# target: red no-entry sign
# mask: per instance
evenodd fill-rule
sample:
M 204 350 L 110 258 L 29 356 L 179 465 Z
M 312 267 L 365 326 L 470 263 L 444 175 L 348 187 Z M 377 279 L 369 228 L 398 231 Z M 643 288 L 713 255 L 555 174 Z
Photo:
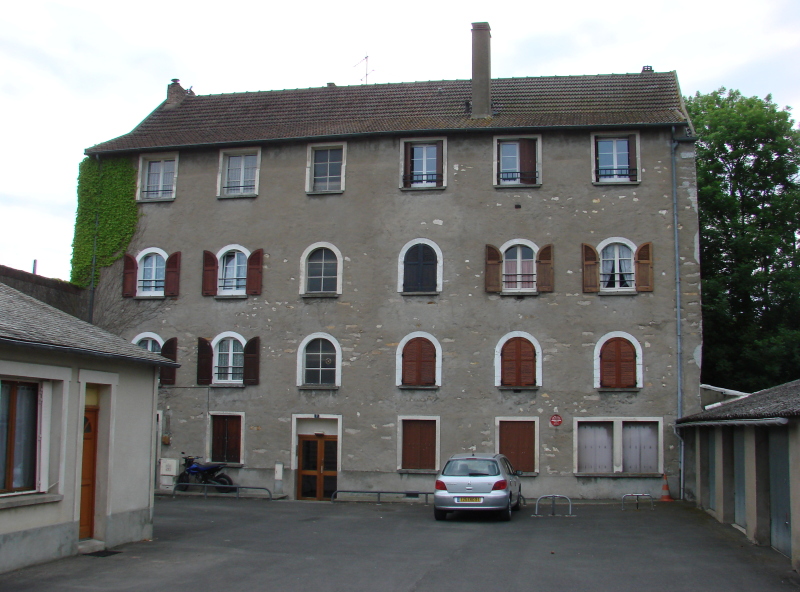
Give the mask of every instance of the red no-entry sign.
M 561 416 L 559 415 L 554 415 L 550 418 L 550 422 L 552 426 L 560 426 L 563 420 Z

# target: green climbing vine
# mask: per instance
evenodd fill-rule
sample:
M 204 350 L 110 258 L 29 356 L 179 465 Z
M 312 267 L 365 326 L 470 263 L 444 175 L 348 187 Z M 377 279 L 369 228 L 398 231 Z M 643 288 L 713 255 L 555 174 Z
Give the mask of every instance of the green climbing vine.
M 87 157 L 80 163 L 79 170 L 77 194 L 78 199 L 71 266 L 71 282 L 85 288 L 90 285 L 94 239 L 96 234 L 96 265 L 95 280 L 99 279 L 99 269 L 110 265 L 123 256 L 134 234 L 138 219 L 138 211 L 135 198 L 136 188 L 136 169 L 127 157 L 99 160 Z

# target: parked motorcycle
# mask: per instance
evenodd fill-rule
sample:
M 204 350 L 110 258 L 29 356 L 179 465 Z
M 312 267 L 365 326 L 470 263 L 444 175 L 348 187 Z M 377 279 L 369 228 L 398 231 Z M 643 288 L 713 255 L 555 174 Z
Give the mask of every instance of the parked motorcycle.
M 236 490 L 232 487 L 225 487 L 233 484 L 232 479 L 224 473 L 219 472 L 228 465 L 225 463 L 203 463 L 198 461 L 202 457 L 193 456 L 183 456 L 184 470 L 178 475 L 176 487 L 177 491 L 186 491 L 192 483 L 214 484 L 218 485 L 215 489 L 220 493 L 230 493 Z

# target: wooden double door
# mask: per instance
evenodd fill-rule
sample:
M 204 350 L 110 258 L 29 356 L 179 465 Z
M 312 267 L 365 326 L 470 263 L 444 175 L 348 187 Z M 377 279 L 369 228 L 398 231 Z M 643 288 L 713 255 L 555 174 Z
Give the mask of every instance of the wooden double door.
M 329 500 L 337 488 L 337 477 L 338 445 L 337 436 L 315 435 L 298 435 L 298 464 L 297 499 L 322 500 Z

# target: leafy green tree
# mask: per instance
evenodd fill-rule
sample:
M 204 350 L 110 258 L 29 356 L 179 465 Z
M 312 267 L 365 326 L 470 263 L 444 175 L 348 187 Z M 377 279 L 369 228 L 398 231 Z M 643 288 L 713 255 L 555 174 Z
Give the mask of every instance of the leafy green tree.
M 800 378 L 800 160 L 800 133 L 790 116 L 790 108 L 779 109 L 771 98 L 745 97 L 738 91 L 722 88 L 707 94 L 698 94 L 687 99 L 687 106 L 698 136 L 697 149 L 698 196 L 701 231 L 701 258 L 704 338 L 702 379 L 705 383 L 750 392 Z

